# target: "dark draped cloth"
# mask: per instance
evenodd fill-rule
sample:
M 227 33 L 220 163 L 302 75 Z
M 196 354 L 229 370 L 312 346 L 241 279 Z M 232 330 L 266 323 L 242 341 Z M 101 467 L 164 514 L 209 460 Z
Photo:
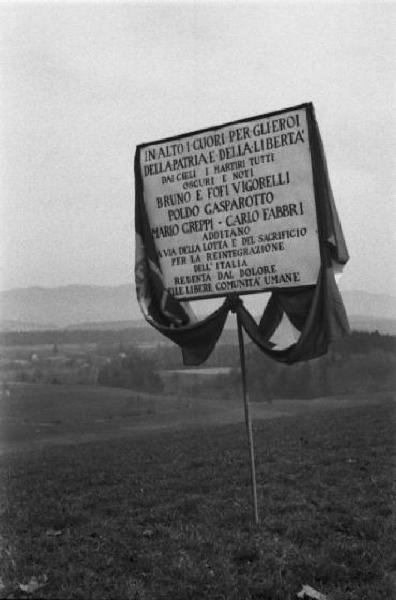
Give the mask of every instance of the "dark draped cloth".
M 138 300 L 145 319 L 161 333 L 181 347 L 184 365 L 199 365 L 209 357 L 221 334 L 229 312 L 235 312 L 248 336 L 263 352 L 275 360 L 288 364 L 309 360 L 325 354 L 331 341 L 349 333 L 349 326 L 343 302 L 335 281 L 334 266 L 346 264 L 349 257 L 330 185 L 324 152 L 312 104 L 307 106 L 307 115 L 311 152 L 321 258 L 321 266 L 316 285 L 303 288 L 279 289 L 272 293 L 258 324 L 236 294 L 227 295 L 221 306 L 206 318 L 198 321 L 187 303 L 177 300 L 165 288 L 156 250 L 144 204 L 142 179 L 139 162 L 139 148 L 135 156 L 135 228 L 136 232 L 135 279 Z M 299 333 L 298 340 L 286 348 L 278 350 L 270 340 L 285 315 Z

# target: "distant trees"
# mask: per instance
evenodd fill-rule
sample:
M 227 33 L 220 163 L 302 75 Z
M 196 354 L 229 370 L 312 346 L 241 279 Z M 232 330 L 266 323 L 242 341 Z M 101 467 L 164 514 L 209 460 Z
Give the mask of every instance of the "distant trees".
M 323 396 L 365 391 L 369 392 L 391 390 L 396 386 L 396 339 L 391 337 L 357 332 L 331 346 L 327 355 L 317 359 L 288 366 L 276 362 L 268 358 L 252 345 L 249 347 L 248 360 L 249 383 L 252 399 L 263 402 L 269 398 L 311 398 Z
M 164 344 L 165 338 L 147 326 L 123 330 L 53 331 L 0 333 L 0 343 L 3 347 L 5 363 L 0 366 L 0 376 L 17 380 L 48 382 L 55 376 L 63 382 L 93 383 L 152 392 L 161 391 L 162 385 L 158 371 L 182 368 L 181 350 L 174 344 Z M 270 359 L 251 343 L 246 346 L 249 392 L 252 399 L 258 401 L 268 401 L 278 398 L 311 398 L 320 396 L 367 391 L 391 390 L 396 385 L 396 337 L 375 332 L 353 332 L 350 336 L 338 341 L 331 346 L 327 355 L 307 362 L 286 366 Z M 206 394 L 210 385 L 210 393 L 217 397 L 233 395 L 240 384 L 239 358 L 236 331 L 225 330 L 219 343 L 203 367 L 232 367 L 231 375 L 219 374 L 204 386 L 199 381 L 191 382 L 191 395 Z M 37 351 L 45 345 L 50 347 L 45 351 Z
M 348 337 L 331 346 L 327 355 L 317 359 L 288 366 L 276 362 L 265 355 L 252 344 L 247 345 L 247 364 L 249 393 L 253 401 L 271 401 L 277 398 L 308 398 L 365 391 L 372 392 L 393 389 L 396 383 L 396 338 L 373 333 L 354 332 Z M 161 370 L 182 368 L 180 348 L 159 346 L 143 351 L 127 349 L 128 355 L 120 354 L 101 368 L 98 380 L 99 384 L 150 391 L 161 391 L 162 385 L 157 372 Z M 225 397 L 235 394 L 240 382 L 240 370 L 237 346 L 219 344 L 204 367 L 215 367 L 232 366 L 232 371 L 228 376 L 222 373 L 203 383 L 196 379 L 191 379 L 191 384 L 185 388 L 193 396 L 212 394 L 217 397 Z M 175 394 L 180 384 L 178 380 L 175 384 Z
M 140 353 L 136 351 L 127 355 L 123 353 L 112 359 L 109 359 L 107 363 L 100 368 L 98 375 L 98 384 L 113 387 L 128 388 L 136 390 L 144 390 L 150 392 L 154 392 L 161 391 L 162 385 L 159 377 L 156 372 L 156 367 L 154 361 L 145 353 Z
M 133 327 L 120 330 L 116 329 L 101 330 L 101 329 L 84 330 L 74 329 L 38 331 L 20 331 L 0 332 L 0 345 L 9 346 L 33 346 L 50 344 L 54 347 L 55 345 L 74 344 L 99 344 L 107 346 L 112 345 L 117 347 L 121 344 L 125 347 L 130 344 L 149 343 L 153 344 L 163 342 L 164 338 L 154 329 L 144 324 L 142 327 Z

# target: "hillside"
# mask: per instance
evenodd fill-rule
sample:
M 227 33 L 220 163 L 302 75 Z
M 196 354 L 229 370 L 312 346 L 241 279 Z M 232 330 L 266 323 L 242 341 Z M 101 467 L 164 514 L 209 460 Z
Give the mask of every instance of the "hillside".
M 133 320 L 141 317 L 133 286 L 127 284 L 114 287 L 107 286 L 73 285 L 51 288 L 35 287 L 11 290 L 0 293 L 0 313 L 2 321 L 29 322 L 34 329 L 41 328 L 44 324 L 48 328 L 63 327 L 86 322 L 121 321 Z
M 1 330 L 6 331 L 15 330 L 20 331 L 74 327 L 83 329 L 90 328 L 106 328 L 124 326 L 133 321 L 133 325 L 143 321 L 136 298 L 134 287 L 131 283 L 112 287 L 108 286 L 74 285 L 52 288 L 35 287 L 9 290 L 0 293 L 0 310 Z M 396 333 L 396 298 L 388 295 L 370 293 L 362 291 L 349 290 L 341 292 L 353 327 L 368 330 L 377 329 L 383 333 Z M 197 302 L 197 313 L 209 313 L 218 301 Z M 257 302 L 248 296 L 245 301 L 248 308 L 256 312 Z M 259 305 L 264 306 L 266 297 L 261 295 Z

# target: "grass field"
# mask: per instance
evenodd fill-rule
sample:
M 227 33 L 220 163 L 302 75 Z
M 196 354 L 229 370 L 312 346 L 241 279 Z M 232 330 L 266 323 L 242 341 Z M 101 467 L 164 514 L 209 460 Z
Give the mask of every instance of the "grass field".
M 244 416 L 240 390 L 235 390 L 235 396 L 225 399 L 214 398 L 209 394 L 207 398 L 191 398 L 182 393 L 178 395 L 156 395 L 125 389 L 83 385 L 56 385 L 32 383 L 11 384 L 11 396 L 0 396 L 0 452 L 11 450 L 29 450 L 55 444 L 66 444 L 139 435 L 150 431 L 243 422 Z M 312 410 L 324 410 L 330 406 L 339 408 L 364 404 L 379 404 L 391 396 L 388 392 L 373 394 L 359 394 L 352 397 L 345 395 L 297 401 L 292 399 L 277 400 L 270 404 L 266 402 L 251 402 L 253 418 L 260 420 L 282 416 L 303 414 Z
M 385 398 L 352 406 L 334 403 L 319 410 L 300 411 L 297 415 L 254 421 L 260 520 L 259 527 L 252 526 L 248 453 L 244 426 L 240 423 L 145 433 L 134 439 L 123 437 L 87 443 L 34 447 L 28 452 L 9 452 L 2 455 L 2 596 L 12 598 L 27 597 L 17 586 L 33 577 L 46 578 L 45 585 L 29 597 L 58 598 L 110 598 L 187 600 L 191 599 L 264 600 L 292 600 L 306 583 L 334 600 L 389 600 L 395 597 L 396 559 L 393 501 L 395 466 L 395 417 L 393 400 Z

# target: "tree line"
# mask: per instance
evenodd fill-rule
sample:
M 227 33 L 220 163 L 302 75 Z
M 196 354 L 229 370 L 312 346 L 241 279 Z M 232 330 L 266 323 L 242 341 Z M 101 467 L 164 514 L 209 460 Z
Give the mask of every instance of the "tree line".
M 378 333 L 354 332 L 351 335 L 331 345 L 328 353 L 323 357 L 289 366 L 278 363 L 264 355 L 254 344 L 247 344 L 246 352 L 250 394 L 253 401 L 270 401 L 277 398 L 312 398 L 321 396 L 361 392 L 371 392 L 394 389 L 396 381 L 396 337 L 382 335 Z M 103 367 L 99 373 L 98 384 L 160 392 L 164 387 L 159 373 L 162 369 L 182 369 L 181 352 L 176 346 L 151 348 L 143 352 L 126 345 L 122 354 L 118 354 Z M 240 382 L 240 372 L 238 347 L 234 344 L 219 344 L 209 359 L 202 367 L 232 367 L 229 375 L 220 374 L 211 378 L 210 387 L 212 391 L 223 397 L 233 393 Z M 206 379 L 204 385 L 195 383 L 193 393 L 198 396 L 207 394 L 208 383 Z

